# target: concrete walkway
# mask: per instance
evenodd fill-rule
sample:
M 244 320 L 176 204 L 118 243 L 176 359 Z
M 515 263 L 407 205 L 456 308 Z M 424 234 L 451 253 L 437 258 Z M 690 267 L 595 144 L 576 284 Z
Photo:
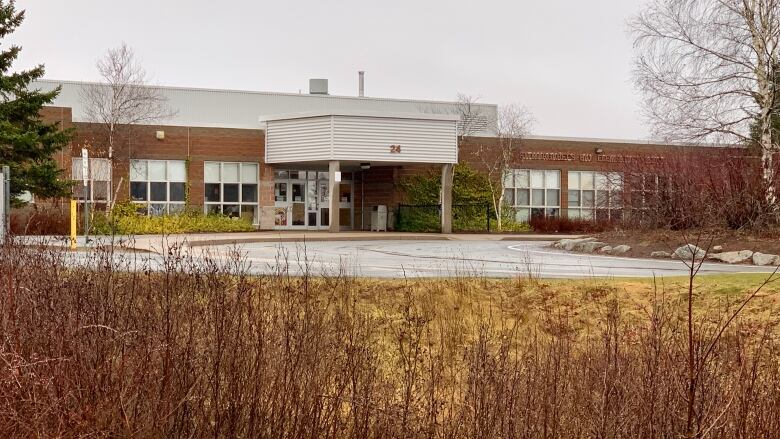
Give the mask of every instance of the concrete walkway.
M 85 243 L 83 235 L 77 238 L 77 246 L 81 249 L 104 245 L 110 245 L 131 250 L 161 253 L 173 245 L 193 247 L 257 243 L 365 241 L 536 241 L 550 241 L 567 238 L 575 238 L 581 235 L 519 233 L 515 234 L 450 234 L 428 233 L 347 231 L 336 233 L 325 231 L 261 231 L 259 232 L 224 233 L 117 236 L 92 236 L 89 243 Z M 68 246 L 68 238 L 64 236 L 29 236 L 21 238 L 24 243 L 32 245 Z

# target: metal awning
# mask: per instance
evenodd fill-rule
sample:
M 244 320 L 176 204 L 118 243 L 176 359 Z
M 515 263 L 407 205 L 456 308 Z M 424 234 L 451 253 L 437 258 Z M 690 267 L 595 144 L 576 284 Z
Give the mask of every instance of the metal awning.
M 262 117 L 260 121 L 265 123 L 265 163 L 324 162 L 334 160 L 349 162 L 369 162 L 379 164 L 425 163 L 457 163 L 457 115 L 397 113 L 343 112 L 310 112 Z

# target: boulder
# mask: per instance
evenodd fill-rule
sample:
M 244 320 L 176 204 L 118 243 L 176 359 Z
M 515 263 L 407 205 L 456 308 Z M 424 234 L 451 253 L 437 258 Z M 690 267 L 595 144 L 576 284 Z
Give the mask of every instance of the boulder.
M 753 252 L 749 250 L 743 250 L 739 251 L 733 251 L 718 253 L 713 253 L 708 255 L 708 258 L 711 259 L 731 264 L 738 264 L 743 263 L 750 260 L 753 256 Z
M 599 253 L 606 254 L 610 254 L 613 249 L 614 248 L 608 245 L 603 247 L 601 247 L 598 251 Z
M 723 248 L 721 245 L 715 245 L 717 246 L 713 246 L 712 249 L 713 252 L 722 252 Z
M 673 257 L 683 260 L 702 259 L 706 256 L 706 251 L 692 244 L 687 244 L 677 248 L 673 253 Z
M 577 244 L 573 246 L 573 250 L 578 252 L 591 253 L 607 245 L 607 244 L 603 242 L 593 241 L 588 241 L 586 242 L 577 243 Z
M 623 254 L 629 251 L 630 251 L 631 247 L 627 245 L 620 245 L 613 247 L 611 253 L 613 255 L 618 255 Z
M 780 265 L 780 256 L 771 254 L 766 254 L 758 252 L 754 252 L 752 256 L 752 260 L 753 264 L 761 266 L 772 265 L 776 266 Z
M 671 257 L 671 253 L 664 251 L 655 251 L 650 254 L 650 257 L 655 258 L 669 258 Z
M 584 238 L 568 239 L 562 239 L 554 243 L 553 245 L 555 248 L 559 248 L 568 251 L 572 251 L 577 244 L 594 241 L 597 239 L 589 236 Z

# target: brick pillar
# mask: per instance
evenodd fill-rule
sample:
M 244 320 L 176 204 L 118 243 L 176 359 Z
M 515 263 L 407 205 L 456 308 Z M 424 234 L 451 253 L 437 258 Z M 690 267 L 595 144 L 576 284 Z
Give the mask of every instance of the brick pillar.
M 273 229 L 275 221 L 274 180 L 274 168 L 270 166 L 261 163 L 259 189 L 259 229 L 264 230 L 269 230 Z

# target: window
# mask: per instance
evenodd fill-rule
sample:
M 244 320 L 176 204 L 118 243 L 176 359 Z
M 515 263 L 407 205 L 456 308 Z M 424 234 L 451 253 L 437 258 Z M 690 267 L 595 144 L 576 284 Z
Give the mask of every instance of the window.
M 172 160 L 130 160 L 130 196 L 132 201 L 142 206 L 140 211 L 152 215 L 174 214 L 182 211 L 185 207 L 186 191 L 186 165 L 184 161 Z
M 619 220 L 622 216 L 622 201 L 623 179 L 620 173 L 605 173 L 590 171 L 568 171 L 568 217 L 573 219 L 598 220 Z
M 515 213 L 515 217 L 518 222 L 526 222 L 533 216 L 558 216 L 560 208 L 560 170 L 536 170 L 516 169 L 506 172 L 504 184 L 505 188 L 504 201 L 506 205 L 512 207 Z
M 88 169 L 89 176 L 86 188 L 83 184 L 82 162 L 82 158 L 72 158 L 72 178 L 75 182 L 73 188 L 73 195 L 79 202 L 83 202 L 86 194 L 86 198 L 91 202 L 98 203 L 109 203 L 111 194 L 110 182 L 111 178 L 111 163 L 109 159 L 99 158 L 90 158 Z
M 257 225 L 258 219 L 258 213 L 259 189 L 258 185 L 259 177 L 258 170 L 260 166 L 256 163 L 222 162 L 204 162 L 205 208 L 206 213 L 221 214 L 232 217 L 241 217 Z M 287 196 L 287 186 L 276 184 L 275 189 L 275 198 L 278 200 Z

